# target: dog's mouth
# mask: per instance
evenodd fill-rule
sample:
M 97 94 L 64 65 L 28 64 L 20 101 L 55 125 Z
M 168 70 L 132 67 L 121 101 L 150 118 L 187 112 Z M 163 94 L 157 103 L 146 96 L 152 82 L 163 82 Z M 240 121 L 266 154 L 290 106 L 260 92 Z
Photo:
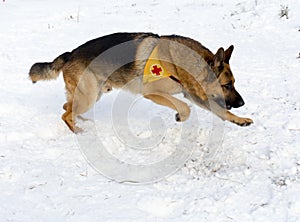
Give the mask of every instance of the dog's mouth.
M 232 106 L 232 105 L 222 99 L 218 99 L 214 101 L 221 107 L 228 110 L 231 110 Z
M 226 104 L 225 107 L 227 110 L 231 110 L 232 106 L 228 104 Z

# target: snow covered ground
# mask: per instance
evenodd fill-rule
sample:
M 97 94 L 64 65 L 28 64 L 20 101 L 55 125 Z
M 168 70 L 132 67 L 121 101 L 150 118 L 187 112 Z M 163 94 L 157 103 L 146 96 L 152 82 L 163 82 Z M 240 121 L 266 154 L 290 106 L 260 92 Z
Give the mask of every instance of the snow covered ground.
M 161 1 L 156 0 L 142 1 L 135 0 L 123 1 L 118 0 L 104 1 L 53 0 L 48 2 L 35 0 L 19 1 L 7 0 L 0 3 L 0 199 L 0 221 L 183 221 L 300 221 L 300 92 L 300 60 L 296 58 L 300 51 L 300 2 L 296 0 L 254 0 L 250 1 L 234 0 L 219 1 L 215 0 Z M 193 107 L 202 118 L 199 132 L 193 132 L 194 127 L 191 121 L 187 123 L 195 136 L 190 145 L 196 144 L 196 149 L 182 169 L 156 183 L 133 185 L 114 182 L 98 173 L 86 161 L 76 137 L 70 132 L 60 118 L 65 99 L 63 82 L 60 76 L 57 81 L 43 82 L 33 85 L 28 79 L 28 70 L 33 63 L 39 61 L 50 61 L 63 52 L 68 51 L 93 38 L 119 31 L 147 31 L 162 34 L 178 34 L 194 38 L 215 52 L 220 46 L 227 47 L 234 43 L 235 49 L 231 61 L 231 66 L 236 79 L 236 87 L 246 102 L 245 106 L 232 112 L 253 119 L 255 124 L 245 129 L 225 122 L 221 147 L 215 151 L 213 156 L 207 157 L 204 153 L 215 147 L 208 147 L 212 116 L 208 112 Z M 119 92 L 115 91 L 104 96 L 94 109 L 95 123 L 107 146 L 114 143 L 114 132 L 111 125 L 111 107 Z M 173 120 L 175 113 L 144 100 L 138 100 L 135 114 L 130 116 L 134 132 L 142 137 L 148 137 L 142 131 L 149 118 L 137 113 L 153 110 L 154 114 Z M 157 151 L 166 156 L 179 135 L 178 124 L 170 123 L 168 134 L 172 136 L 163 145 L 167 151 Z M 282 5 L 289 5 L 289 19 L 278 17 Z M 92 123 L 80 123 L 88 130 Z M 124 152 L 117 149 L 111 152 Z

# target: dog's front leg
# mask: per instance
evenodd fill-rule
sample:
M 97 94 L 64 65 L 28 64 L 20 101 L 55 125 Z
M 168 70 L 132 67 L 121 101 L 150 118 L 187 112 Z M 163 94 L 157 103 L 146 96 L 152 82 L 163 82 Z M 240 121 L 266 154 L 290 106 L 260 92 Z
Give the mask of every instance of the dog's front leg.
M 144 97 L 151 100 L 156 103 L 170 108 L 176 111 L 177 111 L 177 114 L 175 116 L 176 121 L 181 122 L 187 120 L 190 114 L 190 109 L 188 105 L 184 102 L 166 93 L 158 92 L 154 92 L 149 94 L 144 94 Z
M 240 126 L 248 126 L 253 123 L 253 120 L 249 118 L 244 118 L 237 116 L 233 114 L 227 110 L 221 107 L 215 102 L 211 100 L 207 101 L 204 101 L 202 100 L 198 97 L 194 95 L 191 95 L 185 92 L 184 91 L 184 96 L 191 101 L 202 108 L 203 108 L 212 112 L 219 117 L 224 120 L 226 120 L 236 124 Z
M 209 104 L 209 110 L 210 110 L 215 114 L 221 118 L 221 119 L 229 121 L 236 124 L 240 126 L 248 126 L 252 124 L 253 122 L 253 120 L 249 118 L 245 118 L 237 116 L 233 114 L 227 110 L 219 106 L 216 102 L 212 101 L 210 101 Z
M 175 117 L 176 121 L 181 122 L 187 120 L 190 114 L 190 109 L 188 105 L 184 102 L 171 95 L 174 94 L 182 92 L 182 87 L 180 84 L 169 78 L 164 78 L 153 82 L 147 83 L 143 86 L 143 92 L 142 92 L 144 97 L 160 105 L 162 105 L 170 108 L 176 111 L 177 111 L 177 113 Z
M 252 124 L 253 122 L 253 120 L 249 118 L 246 118 L 237 116 L 226 110 L 226 120 L 227 120 L 240 126 L 248 126 Z

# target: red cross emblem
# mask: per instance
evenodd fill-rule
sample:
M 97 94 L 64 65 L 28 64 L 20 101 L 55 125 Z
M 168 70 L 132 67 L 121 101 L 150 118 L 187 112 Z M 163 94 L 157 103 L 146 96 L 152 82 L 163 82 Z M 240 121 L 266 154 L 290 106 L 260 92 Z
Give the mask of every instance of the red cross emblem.
M 152 75 L 157 76 L 161 76 L 163 74 L 163 70 L 161 66 L 156 64 L 151 67 L 151 71 Z

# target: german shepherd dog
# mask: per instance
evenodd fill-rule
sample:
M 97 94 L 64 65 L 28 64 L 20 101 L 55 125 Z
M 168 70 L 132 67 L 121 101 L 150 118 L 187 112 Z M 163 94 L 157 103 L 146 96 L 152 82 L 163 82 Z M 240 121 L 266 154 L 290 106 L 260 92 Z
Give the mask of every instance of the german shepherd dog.
M 150 33 L 115 33 L 89 41 L 70 52 L 66 52 L 59 56 L 49 63 L 34 63 L 29 72 L 30 79 L 35 83 L 40 80 L 49 80 L 57 78 L 62 70 L 66 89 L 67 101 L 63 106 L 65 112 L 61 118 L 74 133 L 82 131 L 76 125 L 76 118 L 90 109 L 103 93 L 109 91 L 113 88 L 125 88 L 133 93 L 140 93 L 146 98 L 158 104 L 169 107 L 177 112 L 175 116 L 176 121 L 184 121 L 189 118 L 190 108 L 186 103 L 171 95 L 181 93 L 195 104 L 212 112 L 222 119 L 226 120 L 241 126 L 247 126 L 253 123 L 252 119 L 239 117 L 228 111 L 232 108 L 237 108 L 244 105 L 244 101 L 234 86 L 235 79 L 230 68 L 229 61 L 234 48 L 232 44 L 226 51 L 221 46 L 215 54 L 198 42 L 193 39 L 176 35 L 160 36 Z M 145 67 L 153 50 L 157 50 L 156 57 L 161 63 L 161 67 L 153 67 L 160 71 L 162 66 L 171 75 L 154 81 L 143 82 Z

